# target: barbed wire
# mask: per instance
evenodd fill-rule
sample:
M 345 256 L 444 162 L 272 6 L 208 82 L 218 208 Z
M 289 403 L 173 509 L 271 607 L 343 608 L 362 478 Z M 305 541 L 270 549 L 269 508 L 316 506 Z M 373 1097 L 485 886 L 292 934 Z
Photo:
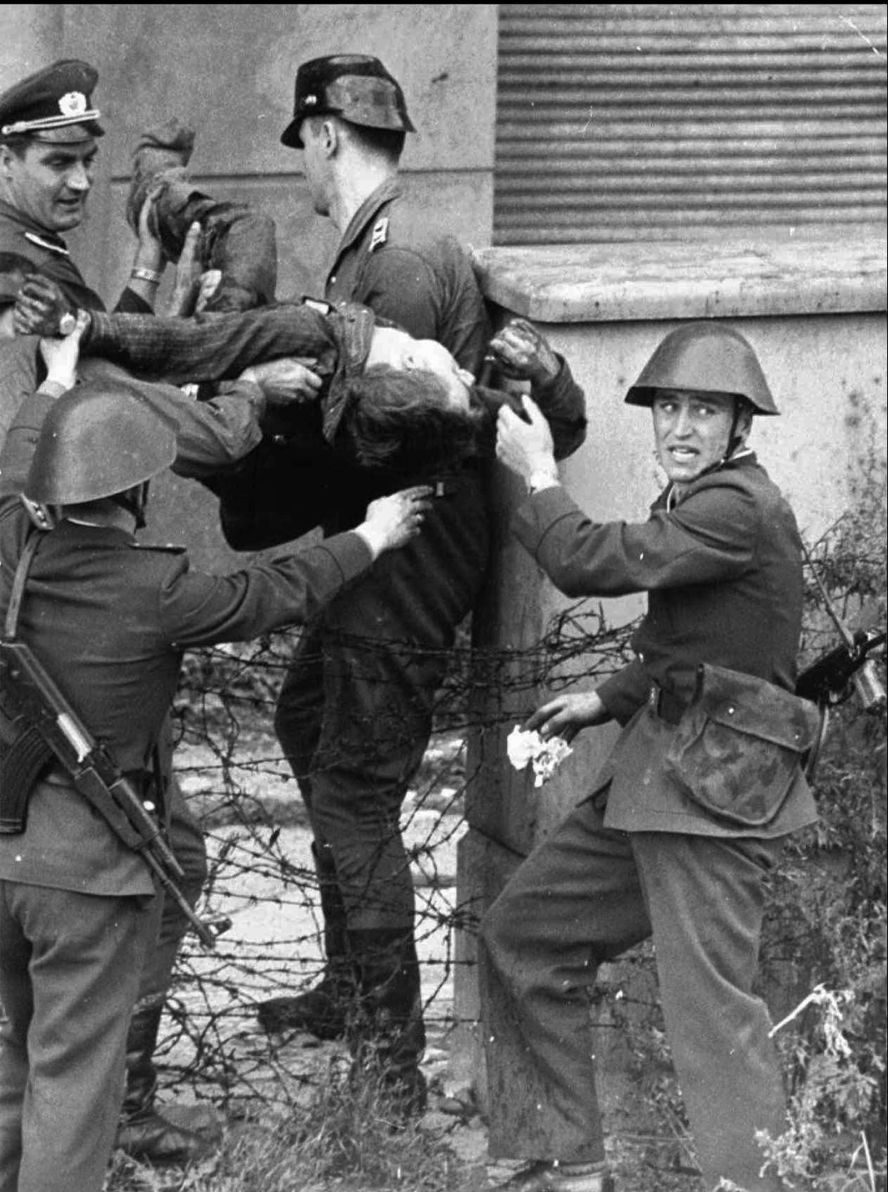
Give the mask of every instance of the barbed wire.
M 231 1107 L 258 1099 L 297 1103 L 312 1092 L 318 1065 L 305 1062 L 312 1041 L 303 1034 L 285 1046 L 263 1034 L 255 1020 L 256 1003 L 275 994 L 300 992 L 316 981 L 323 967 L 318 882 L 309 847 L 311 835 L 298 787 L 272 728 L 277 695 L 301 636 L 288 631 L 242 646 L 215 647 L 188 655 L 175 706 L 177 778 L 207 833 L 210 867 L 204 902 L 234 922 L 213 953 L 204 954 L 190 936 L 183 946 L 167 1010 L 165 1035 L 158 1053 L 166 1086 Z M 427 1027 L 432 1047 L 440 1049 L 457 1026 L 453 998 L 455 928 L 474 932 L 479 909 L 456 898 L 456 846 L 466 829 L 465 791 L 474 778 L 466 742 L 469 735 L 498 732 L 514 721 L 514 708 L 526 702 L 529 712 L 541 694 L 581 682 L 591 686 L 631 660 L 631 636 L 636 623 L 610 626 L 599 603 L 583 599 L 552 615 L 540 640 L 524 648 L 491 648 L 472 643 L 470 622 L 461 627 L 455 646 L 446 652 L 446 673 L 435 700 L 433 737 L 404 804 L 401 825 L 412 875 Z M 874 593 L 849 590 L 846 561 L 836 555 L 838 532 L 826 534 L 810 551 L 824 583 L 842 596 L 843 612 L 860 607 Z M 810 573 L 802 662 L 809 661 L 829 645 L 835 630 L 816 602 L 816 586 Z M 407 649 L 415 656 L 414 645 L 351 637 L 352 652 Z M 388 727 L 388 744 L 396 737 L 396 728 Z

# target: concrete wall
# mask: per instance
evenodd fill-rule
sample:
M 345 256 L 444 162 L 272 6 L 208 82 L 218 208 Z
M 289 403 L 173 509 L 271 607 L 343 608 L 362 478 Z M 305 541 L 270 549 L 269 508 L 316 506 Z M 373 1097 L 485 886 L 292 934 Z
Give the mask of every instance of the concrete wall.
M 313 213 L 301 173 L 300 155 L 278 143 L 292 112 L 294 75 L 300 61 L 341 51 L 375 53 L 401 82 L 418 135 L 409 139 L 401 165 L 414 193 L 427 201 L 434 224 L 475 247 L 491 241 L 496 63 L 496 5 L 231 4 L 224 5 L 0 5 L 0 89 L 58 57 L 81 57 L 95 65 L 101 75 L 94 95 L 105 129 L 97 181 L 83 227 L 67 240 L 86 278 L 110 304 L 114 302 L 128 275 L 135 242 L 123 219 L 132 149 L 141 131 L 173 115 L 191 124 L 198 133 L 190 169 L 196 181 L 218 197 L 253 203 L 276 218 L 279 248 L 279 297 L 322 292 L 326 268 L 338 239 L 331 224 Z M 174 482 L 158 486 L 153 526 L 159 537 L 190 541 L 198 564 L 226 565 L 235 559 L 216 530 L 215 502 L 196 485 Z

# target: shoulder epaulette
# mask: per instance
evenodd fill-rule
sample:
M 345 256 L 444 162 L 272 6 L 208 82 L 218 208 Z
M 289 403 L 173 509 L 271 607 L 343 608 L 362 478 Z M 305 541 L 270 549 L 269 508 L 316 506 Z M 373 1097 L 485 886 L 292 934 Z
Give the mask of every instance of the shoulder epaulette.
M 150 543 L 133 542 L 131 545 L 133 549 L 144 551 L 152 551 L 169 553 L 174 554 L 184 554 L 187 550 L 186 545 L 174 544 Z
M 382 216 L 377 220 L 372 229 L 368 252 L 372 252 L 381 247 L 387 242 L 389 230 L 389 216 Z

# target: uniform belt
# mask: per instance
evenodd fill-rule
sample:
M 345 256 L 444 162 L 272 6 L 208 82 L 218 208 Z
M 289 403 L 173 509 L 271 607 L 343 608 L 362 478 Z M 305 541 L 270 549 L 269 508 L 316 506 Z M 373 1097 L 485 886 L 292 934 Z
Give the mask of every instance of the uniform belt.
M 687 706 L 686 702 L 675 694 L 661 687 L 657 683 L 652 683 L 649 696 L 649 702 L 652 710 L 659 718 L 671 725 L 678 724 Z

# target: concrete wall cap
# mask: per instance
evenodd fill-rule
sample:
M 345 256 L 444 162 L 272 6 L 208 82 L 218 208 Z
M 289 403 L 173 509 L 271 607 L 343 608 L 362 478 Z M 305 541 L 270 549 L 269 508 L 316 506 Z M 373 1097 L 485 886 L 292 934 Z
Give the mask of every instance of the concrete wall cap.
M 885 310 L 888 275 L 885 235 L 855 233 L 836 240 L 792 238 L 780 243 L 720 242 L 660 242 L 481 248 L 473 250 L 473 260 L 483 292 L 489 300 L 515 313 L 543 323 L 570 323 L 847 313 Z

